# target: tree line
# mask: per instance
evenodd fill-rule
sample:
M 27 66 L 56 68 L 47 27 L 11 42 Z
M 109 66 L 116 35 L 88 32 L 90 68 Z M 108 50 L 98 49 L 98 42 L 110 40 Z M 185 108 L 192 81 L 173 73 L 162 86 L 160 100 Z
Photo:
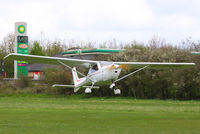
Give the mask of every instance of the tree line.
M 94 42 L 89 42 L 85 43 L 81 42 L 80 44 L 76 44 L 76 41 L 70 40 L 67 44 L 63 41 L 59 40 L 55 41 L 29 41 L 29 50 L 30 54 L 37 55 L 41 55 L 52 56 L 67 50 L 67 49 L 71 47 L 92 48 L 96 46 L 104 48 L 119 48 L 127 50 L 119 54 L 114 54 L 107 56 L 98 56 L 97 58 L 98 60 L 119 61 L 129 61 L 152 62 L 195 62 L 196 66 L 186 69 L 159 69 L 161 70 L 153 69 L 146 69 L 127 78 L 117 84 L 117 88 L 121 88 L 122 96 L 130 96 L 135 98 L 150 99 L 179 99 L 183 100 L 192 99 L 200 99 L 200 55 L 193 55 L 189 52 L 194 51 L 200 51 L 200 41 L 194 41 L 190 38 L 184 40 L 177 45 L 172 44 L 167 42 L 163 39 L 157 37 L 153 37 L 147 44 L 140 43 L 136 41 L 134 41 L 127 43 L 120 43 L 113 39 L 109 41 L 98 44 Z M 53 84 L 53 82 L 64 82 L 61 84 L 68 84 L 72 82 L 71 80 L 67 80 L 63 81 L 61 80 L 71 77 L 69 73 L 64 73 L 63 69 L 57 70 L 53 69 L 54 73 L 56 71 L 58 75 L 52 75 L 51 70 L 46 70 L 46 76 L 48 79 L 43 83 Z M 14 52 L 14 37 L 12 34 L 8 34 L 3 40 L 0 44 L 0 60 L 6 55 L 10 53 Z M 98 90 L 93 90 L 92 95 L 97 96 L 113 96 L 112 92 L 107 86 L 103 86 Z M 13 61 L 6 61 L 6 70 L 8 73 L 8 77 L 13 77 Z M 130 71 L 134 71 L 134 69 L 128 69 L 124 71 L 123 70 L 122 75 L 129 73 Z M 62 94 L 70 93 L 66 89 L 62 89 Z M 80 91 L 81 94 L 84 91 Z

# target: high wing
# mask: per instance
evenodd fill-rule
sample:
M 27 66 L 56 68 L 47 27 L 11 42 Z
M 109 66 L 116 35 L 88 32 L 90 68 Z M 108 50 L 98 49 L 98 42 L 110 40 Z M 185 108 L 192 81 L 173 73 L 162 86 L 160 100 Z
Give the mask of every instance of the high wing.
M 45 56 L 29 55 L 19 54 L 13 53 L 11 53 L 4 57 L 4 59 L 12 60 L 25 61 L 32 63 L 36 63 L 51 64 L 61 64 L 57 61 L 61 61 L 63 63 L 72 67 L 79 66 L 83 66 L 88 67 L 98 63 L 98 61 L 89 60 L 75 59 L 67 58 L 53 57 Z M 121 65 L 126 68 L 131 68 L 138 69 L 143 67 L 149 65 L 148 68 L 153 69 L 165 69 L 182 68 L 187 68 L 195 65 L 195 63 L 179 63 L 161 62 L 110 62 L 112 65 L 112 63 L 114 64 Z
M 19 54 L 13 53 L 12 53 L 8 54 L 8 55 L 4 57 L 4 61 L 5 59 L 7 60 L 11 60 L 26 61 L 31 63 L 35 63 L 52 64 L 61 64 L 57 61 L 61 61 L 61 62 L 66 64 L 72 67 L 78 66 L 82 66 L 89 67 L 91 65 L 97 64 L 97 61 L 87 60 L 75 59 L 67 58 L 53 57 L 45 56 L 29 55 Z
M 127 77 L 147 68 L 154 69 L 170 69 L 187 68 L 195 65 L 195 63 L 173 63 L 167 62 L 169 63 L 161 62 L 113 62 L 113 64 L 121 66 L 122 69 L 136 69 L 136 71 L 134 71 L 114 81 L 112 85 L 111 86 L 115 83 L 124 79 Z
M 122 67 L 123 68 L 128 69 L 132 68 L 134 69 L 138 69 L 148 65 L 148 68 L 151 69 L 174 69 L 179 68 L 177 69 L 183 68 L 187 68 L 195 65 L 195 63 L 178 63 L 162 62 L 113 62 L 113 64 L 121 65 Z

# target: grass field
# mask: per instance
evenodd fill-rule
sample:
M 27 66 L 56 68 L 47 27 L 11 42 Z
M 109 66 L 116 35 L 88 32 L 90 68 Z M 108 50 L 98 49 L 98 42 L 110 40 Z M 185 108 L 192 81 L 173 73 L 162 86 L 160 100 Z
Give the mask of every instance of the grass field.
M 200 134 L 200 101 L 174 101 L 170 100 L 166 101 L 156 100 L 136 100 L 129 98 L 90 98 L 82 96 L 59 97 L 51 96 L 35 96 L 32 95 L 23 97 L 21 96 L 0 97 L 0 134 Z

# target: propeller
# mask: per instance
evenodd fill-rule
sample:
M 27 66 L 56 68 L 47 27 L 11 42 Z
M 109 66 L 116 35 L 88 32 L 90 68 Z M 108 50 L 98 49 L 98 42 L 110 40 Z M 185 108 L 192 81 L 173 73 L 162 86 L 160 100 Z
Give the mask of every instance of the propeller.
M 120 66 L 119 64 L 119 68 L 126 70 L 130 70 L 131 69 L 130 65 L 125 64 L 121 64 Z
M 114 64 L 108 68 L 111 69 L 109 70 L 120 68 L 126 70 L 130 70 L 130 65 L 124 64 L 119 65 L 115 64 Z

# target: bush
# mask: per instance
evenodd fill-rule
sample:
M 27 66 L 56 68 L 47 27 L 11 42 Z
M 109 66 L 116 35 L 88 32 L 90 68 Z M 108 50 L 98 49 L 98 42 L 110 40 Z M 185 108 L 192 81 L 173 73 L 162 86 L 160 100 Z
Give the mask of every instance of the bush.
M 16 86 L 20 88 L 25 88 L 29 86 L 30 81 L 28 77 L 23 75 L 19 78 L 19 79 L 15 81 Z

